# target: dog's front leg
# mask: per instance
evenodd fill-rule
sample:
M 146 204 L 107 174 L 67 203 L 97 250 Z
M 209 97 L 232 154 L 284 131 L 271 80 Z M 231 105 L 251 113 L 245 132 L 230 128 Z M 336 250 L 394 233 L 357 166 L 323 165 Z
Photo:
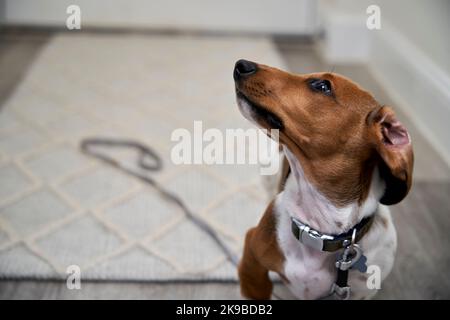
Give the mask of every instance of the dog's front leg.
M 252 249 L 252 238 L 255 228 L 252 228 L 247 232 L 245 242 L 242 260 L 240 262 L 238 269 L 241 293 L 245 298 L 261 300 L 270 299 L 272 293 L 273 285 L 268 274 L 269 270 L 264 267 L 261 264 L 255 256 Z

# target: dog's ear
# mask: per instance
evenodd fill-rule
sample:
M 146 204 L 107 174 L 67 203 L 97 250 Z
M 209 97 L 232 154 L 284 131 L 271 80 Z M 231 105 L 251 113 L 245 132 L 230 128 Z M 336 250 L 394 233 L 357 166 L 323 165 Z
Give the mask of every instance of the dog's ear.
M 410 136 L 404 126 L 396 119 L 395 114 L 391 108 L 384 106 L 375 111 L 368 116 L 372 143 L 380 159 L 379 170 L 381 178 L 386 182 L 386 190 L 380 200 L 381 204 L 390 205 L 398 203 L 406 196 L 410 189 L 412 182 L 413 160 L 413 151 Z

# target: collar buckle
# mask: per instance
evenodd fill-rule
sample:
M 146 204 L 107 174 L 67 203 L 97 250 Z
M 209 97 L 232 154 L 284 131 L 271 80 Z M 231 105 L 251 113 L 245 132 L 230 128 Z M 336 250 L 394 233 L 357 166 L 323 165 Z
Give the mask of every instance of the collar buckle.
M 318 250 L 322 251 L 323 249 L 324 240 L 331 240 L 334 238 L 323 234 L 322 234 L 316 230 L 312 229 L 307 225 L 302 223 L 298 220 L 296 218 L 292 218 L 292 220 L 298 228 L 298 240 L 302 243 L 308 246 Z

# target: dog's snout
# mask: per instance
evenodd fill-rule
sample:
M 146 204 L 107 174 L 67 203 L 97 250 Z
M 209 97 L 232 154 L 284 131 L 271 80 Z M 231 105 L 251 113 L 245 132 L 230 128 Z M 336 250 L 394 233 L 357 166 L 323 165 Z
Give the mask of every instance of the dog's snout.
M 256 70 L 256 64 L 253 62 L 246 60 L 242 59 L 238 61 L 237 60 L 235 67 L 240 74 L 244 75 L 254 73 Z
M 233 75 L 235 80 L 237 80 L 241 78 L 252 74 L 256 72 L 257 68 L 257 65 L 253 62 L 247 60 L 241 59 L 236 62 Z

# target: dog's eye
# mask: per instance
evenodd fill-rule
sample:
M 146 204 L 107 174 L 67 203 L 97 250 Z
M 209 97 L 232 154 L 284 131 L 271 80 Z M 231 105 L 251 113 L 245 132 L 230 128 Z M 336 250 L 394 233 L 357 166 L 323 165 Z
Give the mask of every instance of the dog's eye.
M 326 80 L 316 79 L 312 79 L 309 81 L 309 85 L 313 90 L 318 91 L 327 95 L 331 95 L 332 93 L 331 85 L 330 81 Z

